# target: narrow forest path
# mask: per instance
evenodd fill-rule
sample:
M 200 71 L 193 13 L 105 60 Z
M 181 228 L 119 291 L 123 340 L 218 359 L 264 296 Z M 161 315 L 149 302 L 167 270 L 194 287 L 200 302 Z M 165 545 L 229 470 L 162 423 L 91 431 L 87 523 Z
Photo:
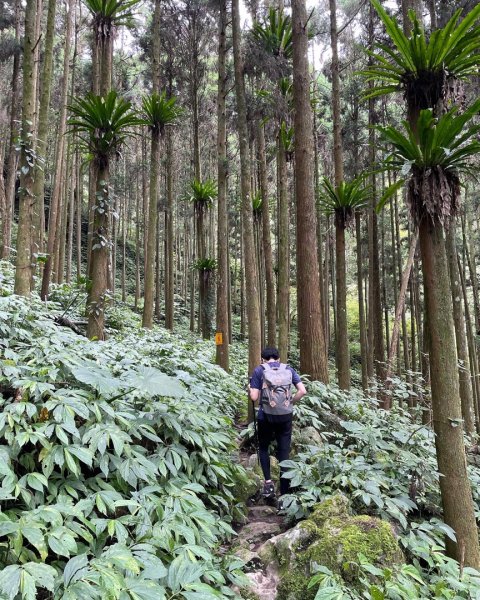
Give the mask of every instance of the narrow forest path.
M 237 555 L 246 562 L 245 574 L 251 583 L 251 588 L 259 600 L 275 600 L 277 596 L 277 589 L 279 581 L 278 573 L 274 566 L 266 564 L 263 557 L 266 543 L 274 537 L 283 534 L 287 527 L 283 516 L 279 515 L 276 507 L 267 503 L 261 494 L 260 480 L 258 477 L 258 486 L 255 494 L 250 497 L 247 502 L 247 513 L 244 523 L 239 526 L 237 530 L 238 537 L 232 542 L 232 548 Z M 257 462 L 257 455 L 241 450 L 239 457 L 239 462 L 251 474 Z

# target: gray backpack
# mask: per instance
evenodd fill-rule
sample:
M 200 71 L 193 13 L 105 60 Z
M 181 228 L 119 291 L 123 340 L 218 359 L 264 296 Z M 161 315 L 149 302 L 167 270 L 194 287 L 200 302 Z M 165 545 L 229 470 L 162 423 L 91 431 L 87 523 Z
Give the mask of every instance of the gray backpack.
M 278 366 L 273 366 L 269 363 L 265 363 L 261 365 L 264 370 L 262 392 L 262 404 L 263 410 L 266 414 L 279 415 L 289 414 L 293 412 L 293 406 L 291 390 L 292 382 L 292 371 L 283 362 Z

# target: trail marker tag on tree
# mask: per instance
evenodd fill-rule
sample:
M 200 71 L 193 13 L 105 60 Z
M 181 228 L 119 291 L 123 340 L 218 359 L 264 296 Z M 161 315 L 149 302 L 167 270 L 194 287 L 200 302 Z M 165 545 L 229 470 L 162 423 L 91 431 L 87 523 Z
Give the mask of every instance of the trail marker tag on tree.
M 223 333 L 221 332 L 217 332 L 215 335 L 215 344 L 218 345 L 223 345 Z

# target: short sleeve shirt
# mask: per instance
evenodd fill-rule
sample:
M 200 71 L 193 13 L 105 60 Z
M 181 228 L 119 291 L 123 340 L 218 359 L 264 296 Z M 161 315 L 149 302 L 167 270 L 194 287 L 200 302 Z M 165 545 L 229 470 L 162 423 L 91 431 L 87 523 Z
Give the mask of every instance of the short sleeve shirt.
M 260 364 L 259 366 L 254 369 L 250 382 L 250 385 L 252 389 L 262 390 L 264 369 Z M 297 384 L 301 382 L 301 378 L 293 368 L 288 365 L 287 364 L 287 368 L 292 372 L 292 384 L 296 386 Z M 272 367 L 280 367 L 280 361 L 273 361 L 269 363 Z

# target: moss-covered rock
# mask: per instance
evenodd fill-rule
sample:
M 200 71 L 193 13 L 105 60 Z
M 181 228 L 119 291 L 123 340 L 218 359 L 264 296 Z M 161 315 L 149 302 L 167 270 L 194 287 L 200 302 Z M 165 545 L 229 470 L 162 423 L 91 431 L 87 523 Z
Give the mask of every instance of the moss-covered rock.
M 344 519 L 348 518 L 350 515 L 350 507 L 348 498 L 342 494 L 336 494 L 336 495 L 314 506 L 313 511 L 309 519 L 314 522 L 317 527 L 322 527 L 327 520 L 335 518 Z
M 311 426 L 308 426 L 302 429 L 298 428 L 293 428 L 291 454 L 294 455 L 301 451 L 303 447 L 308 446 L 315 446 L 319 447 L 322 446 L 323 442 L 321 434 L 318 430 Z
M 237 502 L 245 504 L 251 497 L 256 495 L 262 484 L 260 477 L 252 470 L 246 469 L 246 475 L 240 478 L 232 490 L 233 495 Z
M 364 515 L 350 516 L 348 501 L 343 495 L 337 495 L 317 505 L 309 520 L 303 522 L 293 529 L 301 532 L 294 545 L 286 545 L 279 540 L 275 541 L 275 554 L 282 577 L 278 589 L 277 600 L 314 600 L 316 593 L 316 588 L 308 589 L 308 583 L 314 570 L 314 564 L 326 566 L 333 572 L 341 576 L 345 582 L 355 587 L 357 573 L 356 568 L 359 553 L 363 554 L 372 564 L 380 568 L 403 563 L 404 559 L 390 524 L 373 517 Z M 281 552 L 287 548 L 289 552 Z
M 304 572 L 292 570 L 286 573 L 282 578 L 277 589 L 277 600 L 314 600 L 316 595 L 317 590 L 313 587 L 308 590 L 308 584 L 309 578 L 305 576 Z
M 360 515 L 343 520 L 336 518 L 326 521 L 323 527 L 319 529 L 319 536 L 315 541 L 305 552 L 303 558 L 305 566 L 309 568 L 314 562 L 327 567 L 334 572 L 340 574 L 347 582 L 354 582 L 356 575 L 356 565 L 359 553 L 363 554 L 369 562 L 379 567 L 390 566 L 403 562 L 403 557 L 392 529 L 389 523 L 376 518 L 364 515 Z

